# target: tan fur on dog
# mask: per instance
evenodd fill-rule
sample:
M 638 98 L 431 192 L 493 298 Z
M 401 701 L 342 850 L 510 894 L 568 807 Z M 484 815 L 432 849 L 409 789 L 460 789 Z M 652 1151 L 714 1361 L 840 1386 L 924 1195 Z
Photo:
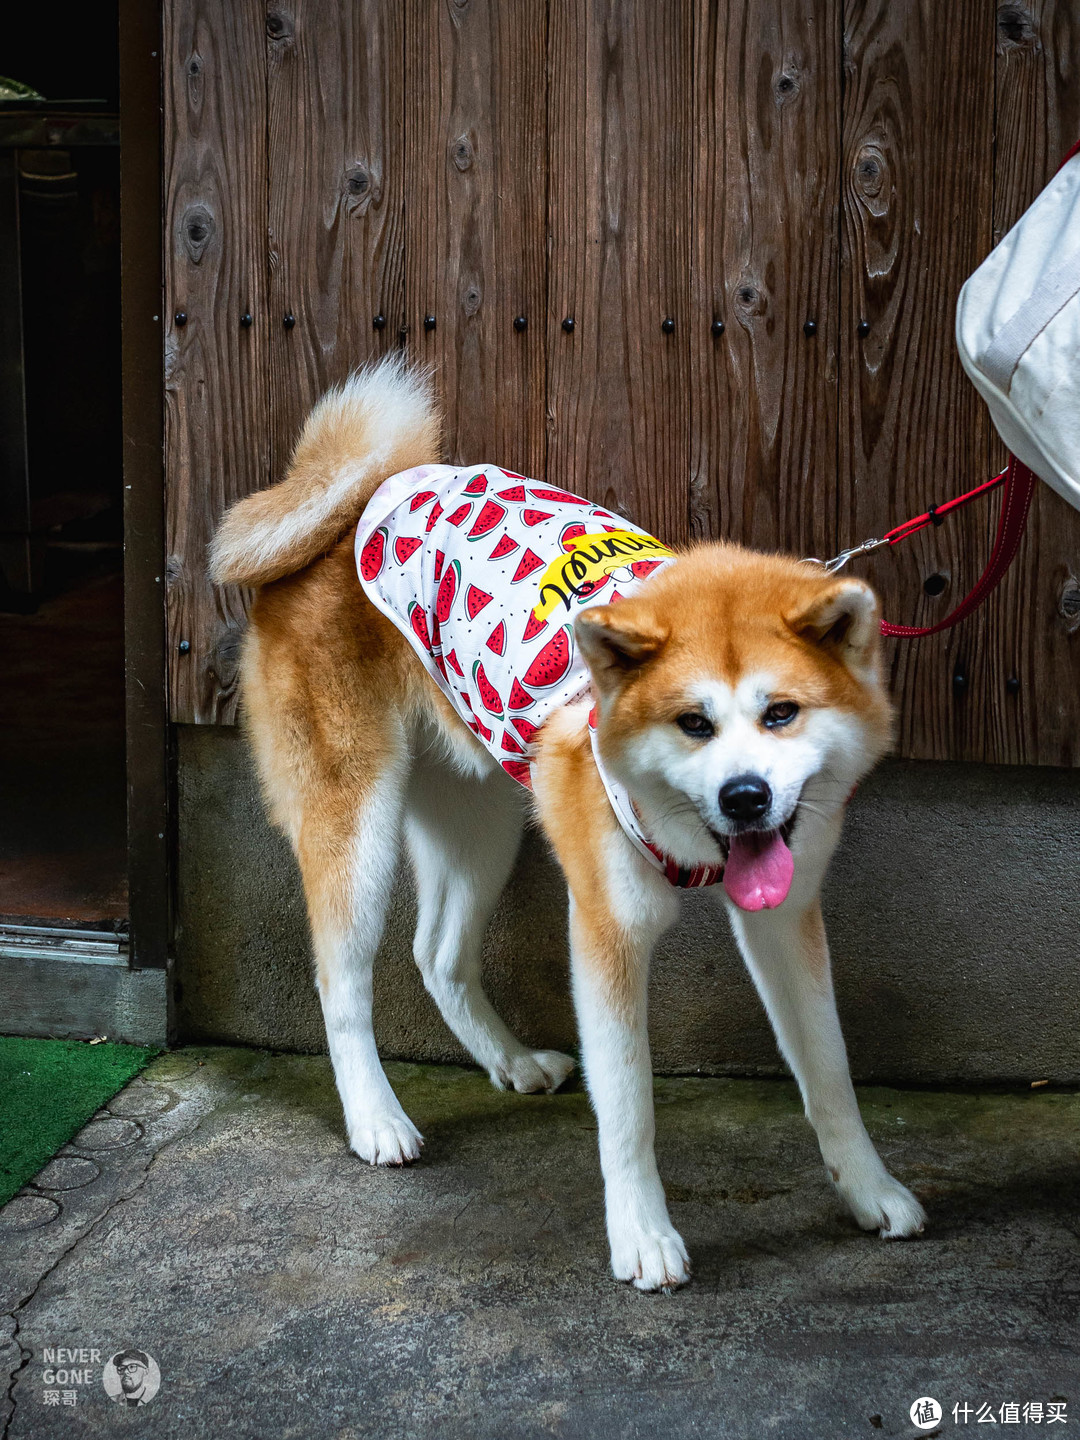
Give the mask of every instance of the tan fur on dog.
M 438 457 L 441 427 L 428 376 L 397 359 L 357 371 L 346 384 L 327 393 L 312 411 L 297 442 L 286 479 L 270 489 L 247 496 L 230 509 L 213 539 L 209 570 L 215 582 L 259 586 L 294 573 L 328 549 L 357 518 L 378 486 L 390 475 Z
M 399 1106 L 378 1061 L 371 1024 L 371 969 L 404 835 L 418 885 L 417 963 L 447 1022 L 497 1084 L 523 1091 L 556 1089 L 573 1065 L 567 1056 L 529 1050 L 501 1023 L 480 986 L 480 945 L 488 916 L 513 863 L 524 796 L 459 720 L 400 631 L 367 600 L 357 578 L 352 532 L 368 498 L 390 473 L 438 459 L 439 421 L 426 382 L 394 361 L 361 374 L 323 399 L 307 421 L 286 481 L 233 507 L 213 543 L 212 570 L 217 580 L 258 586 L 241 666 L 244 709 L 270 814 L 290 838 L 302 871 L 331 1054 L 352 1148 L 372 1163 L 399 1164 L 417 1157 L 422 1139 Z M 859 1223 L 891 1237 L 916 1233 L 924 1218 L 916 1200 L 885 1171 L 859 1120 L 835 1012 L 818 893 L 850 789 L 888 746 L 891 710 L 881 681 L 876 599 L 868 587 L 787 558 L 713 543 L 690 548 L 621 603 L 584 609 L 574 627 L 598 696 L 600 751 L 608 768 L 624 766 L 632 802 L 679 865 L 717 865 L 738 833 L 717 810 L 717 793 L 740 766 L 774 767 L 775 796 L 791 791 L 769 834 L 790 821 L 795 874 L 789 898 L 761 914 L 731 910 L 736 937 L 800 1085 L 830 1173 Z M 534 766 L 535 810 L 565 872 L 570 893 L 574 984 L 588 1081 L 598 1119 L 614 1274 L 647 1289 L 676 1286 L 690 1275 L 685 1248 L 670 1223 L 652 1153 L 652 1108 L 645 1011 L 649 953 L 677 910 L 679 893 L 629 845 L 608 804 L 587 739 L 588 700 L 555 712 L 540 733 Z M 699 740 L 679 726 L 685 711 L 711 715 L 714 734 Z M 766 715 L 779 700 L 800 707 L 775 733 Z

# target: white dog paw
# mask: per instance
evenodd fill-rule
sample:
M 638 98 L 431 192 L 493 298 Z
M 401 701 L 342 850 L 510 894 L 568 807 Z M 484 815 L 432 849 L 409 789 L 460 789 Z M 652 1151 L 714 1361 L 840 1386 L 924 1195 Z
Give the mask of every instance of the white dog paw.
M 350 1128 L 350 1146 L 358 1156 L 373 1165 L 400 1166 L 416 1160 L 420 1154 L 424 1138 L 403 1112 L 398 1116 L 369 1116 Z
M 923 1233 L 927 1217 L 922 1205 L 908 1189 L 882 1169 L 882 1174 L 871 1182 L 860 1185 L 844 1186 L 843 1177 L 837 1183 L 838 1190 L 860 1227 L 867 1230 L 878 1230 L 882 1239 L 902 1239 Z
M 554 1092 L 560 1087 L 574 1068 L 575 1062 L 571 1057 L 554 1051 L 530 1052 L 524 1051 L 519 1055 L 506 1057 L 488 1071 L 493 1084 L 500 1089 L 512 1089 L 520 1093 Z
M 688 1253 L 680 1235 L 669 1226 L 665 1228 L 646 1228 L 627 1233 L 611 1243 L 612 1269 L 616 1279 L 631 1282 L 641 1291 L 669 1291 L 688 1283 L 691 1277 Z

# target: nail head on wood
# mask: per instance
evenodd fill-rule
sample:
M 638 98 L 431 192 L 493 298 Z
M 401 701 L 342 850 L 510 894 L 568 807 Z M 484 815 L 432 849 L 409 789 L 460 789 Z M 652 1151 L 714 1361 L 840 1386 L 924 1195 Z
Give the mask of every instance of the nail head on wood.
M 527 318 L 524 314 L 515 316 L 513 323 L 514 330 L 519 333 L 525 331 L 527 327 Z
M 870 325 L 868 321 L 864 319 L 859 321 L 857 328 L 857 333 L 860 338 L 864 338 L 870 333 Z
M 240 316 L 240 320 L 239 322 L 242 328 L 250 328 L 253 322 L 252 316 L 249 312 L 245 312 Z
M 713 338 L 720 338 L 724 333 L 725 327 L 723 321 L 717 318 L 712 321 L 710 331 Z
M 807 319 L 804 324 L 803 329 L 804 335 L 808 338 L 813 338 L 817 332 L 817 322 L 813 319 Z
M 181 310 L 176 312 L 174 316 L 174 322 L 177 327 L 182 327 L 187 324 L 187 313 Z
M 382 331 L 386 325 L 386 319 L 384 314 L 380 313 L 373 317 L 373 328 L 377 331 Z
M 186 640 L 181 640 L 178 644 L 178 650 L 181 655 L 186 655 L 190 652 L 191 646 L 190 641 Z
M 1008 678 L 1005 685 L 1006 691 L 1009 695 L 1016 695 L 1020 689 L 1020 679 L 1015 675 Z
M 573 332 L 575 327 L 575 322 L 573 316 L 566 316 L 562 322 L 562 328 L 564 332 L 568 334 Z
M 283 325 L 286 330 L 291 330 L 295 324 L 295 316 L 290 312 L 283 317 Z
M 661 325 L 662 332 L 667 336 L 675 332 L 675 319 L 669 316 L 664 318 Z
M 432 314 L 425 315 L 423 324 L 425 332 L 428 332 L 436 328 L 436 317 Z

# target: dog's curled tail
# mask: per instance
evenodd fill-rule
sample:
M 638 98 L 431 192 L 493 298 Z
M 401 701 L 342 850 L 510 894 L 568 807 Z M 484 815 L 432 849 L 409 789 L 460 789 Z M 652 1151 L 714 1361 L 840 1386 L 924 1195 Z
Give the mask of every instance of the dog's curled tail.
M 214 582 L 260 586 L 298 571 L 330 547 L 360 515 L 378 486 L 394 473 L 439 459 L 441 422 L 428 373 L 393 357 L 355 372 L 346 383 L 327 392 L 308 416 L 295 449 L 287 476 L 280 483 L 241 499 L 227 511 L 210 545 L 209 571 Z

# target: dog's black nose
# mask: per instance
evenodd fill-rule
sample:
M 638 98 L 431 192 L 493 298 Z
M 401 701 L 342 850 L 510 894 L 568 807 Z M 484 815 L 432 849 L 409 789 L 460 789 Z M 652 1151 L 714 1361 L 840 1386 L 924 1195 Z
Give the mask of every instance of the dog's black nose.
M 719 795 L 720 804 L 725 816 L 734 821 L 752 821 L 760 818 L 769 809 L 772 799 L 771 789 L 762 777 L 748 773 L 733 778 L 720 788 Z

